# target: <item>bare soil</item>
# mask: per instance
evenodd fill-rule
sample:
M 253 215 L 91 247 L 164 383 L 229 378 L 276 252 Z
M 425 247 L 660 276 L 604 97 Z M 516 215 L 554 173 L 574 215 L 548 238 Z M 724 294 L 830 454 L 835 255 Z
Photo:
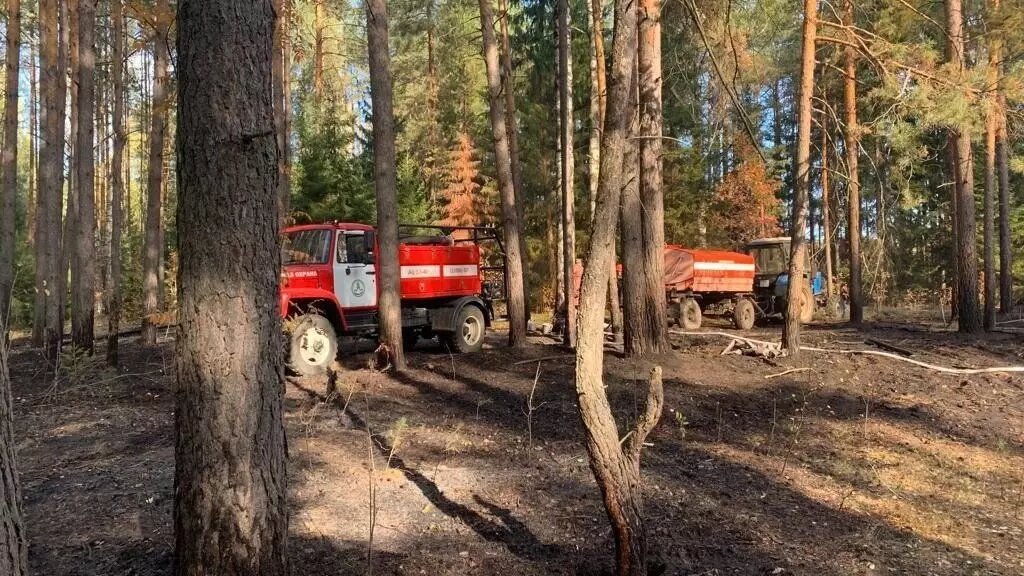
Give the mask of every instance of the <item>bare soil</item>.
M 606 354 L 606 386 L 623 429 L 642 408 L 648 370 L 656 362 L 665 370 L 666 407 L 643 458 L 648 525 L 656 572 L 683 575 L 766 574 L 848 575 L 855 574 L 1024 574 L 1024 379 L 1021 375 L 947 376 L 883 358 L 817 353 L 770 361 L 748 356 L 719 355 L 729 341 L 715 336 L 676 337 L 672 353 L 638 362 Z M 501 347 L 501 334 L 494 334 L 493 345 L 475 355 L 451 356 L 434 343 L 423 342 L 410 357 L 411 371 L 396 377 L 367 370 L 365 354 L 349 354 L 334 391 L 321 379 L 291 379 L 287 385 L 292 567 L 301 576 L 368 574 L 368 552 L 374 574 L 432 575 L 610 574 L 613 543 L 581 442 L 570 358 L 514 364 L 522 360 L 565 353 L 542 337 L 517 352 Z M 67 357 L 56 385 L 43 380 L 40 357 L 20 347 L 12 357 L 20 468 L 27 512 L 32 573 L 50 575 L 166 575 L 173 562 L 173 344 L 147 350 L 125 341 L 121 371 L 105 370 L 99 360 Z M 868 336 L 914 350 L 915 358 L 951 366 L 1024 365 L 1024 347 L 1020 335 L 994 334 L 973 341 L 927 327 L 873 324 L 860 331 L 818 324 L 805 333 L 809 344 L 834 348 L 863 347 Z M 778 339 L 778 325 L 752 332 L 754 338 Z M 532 418 L 527 407 L 535 379 Z M 807 369 L 770 378 L 793 367 Z

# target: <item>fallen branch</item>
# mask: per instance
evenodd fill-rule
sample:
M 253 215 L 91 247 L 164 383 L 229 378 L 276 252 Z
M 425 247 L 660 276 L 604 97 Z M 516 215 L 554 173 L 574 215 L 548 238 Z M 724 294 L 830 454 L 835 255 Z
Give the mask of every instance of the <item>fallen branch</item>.
M 562 359 L 575 358 L 575 355 L 567 354 L 561 355 L 555 355 L 518 361 L 512 363 L 513 366 L 543 362 L 544 361 Z
M 873 338 L 867 338 L 865 343 L 874 345 L 885 350 L 899 354 L 906 357 L 914 356 L 913 352 L 909 350 L 890 343 Z
M 767 379 L 772 379 L 778 377 L 784 376 L 792 373 L 801 372 L 811 370 L 807 367 L 802 367 L 800 368 L 795 368 L 789 369 L 779 373 L 767 375 L 764 377 Z
M 921 367 L 948 374 L 971 375 L 989 373 L 1024 373 L 1024 366 L 1007 366 L 971 369 L 965 368 L 953 368 L 935 365 L 894 354 L 875 350 L 828 349 L 805 346 L 800 346 L 801 350 L 813 352 L 879 356 L 913 364 Z M 692 332 L 669 330 L 670 334 L 693 336 L 709 336 L 713 335 L 765 345 L 776 345 L 778 344 L 743 337 L 725 332 Z

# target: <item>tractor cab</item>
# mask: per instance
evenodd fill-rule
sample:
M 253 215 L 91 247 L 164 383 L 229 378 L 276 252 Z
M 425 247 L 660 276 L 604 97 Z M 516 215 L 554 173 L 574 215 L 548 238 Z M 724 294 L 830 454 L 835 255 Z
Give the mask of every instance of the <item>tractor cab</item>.
M 755 266 L 754 291 L 757 304 L 763 316 L 779 316 L 785 313 L 787 304 L 791 242 L 790 237 L 776 237 L 752 240 L 742 250 L 754 258 Z M 806 284 L 802 291 L 801 320 L 808 323 L 813 317 L 816 296 L 823 291 L 823 277 L 816 269 L 810 257 L 806 255 L 804 265 Z

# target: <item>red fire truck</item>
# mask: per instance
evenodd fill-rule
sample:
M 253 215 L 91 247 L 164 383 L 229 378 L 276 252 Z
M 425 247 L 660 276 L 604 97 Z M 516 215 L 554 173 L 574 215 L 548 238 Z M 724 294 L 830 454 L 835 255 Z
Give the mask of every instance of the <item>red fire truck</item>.
M 378 320 L 377 247 L 375 231 L 372 226 L 354 223 L 328 223 L 289 227 L 285 232 L 280 310 L 290 333 L 290 368 L 303 375 L 322 374 L 336 358 L 339 335 L 370 335 L 376 332 Z M 479 243 L 483 240 L 501 241 L 493 229 L 468 227 L 450 228 L 417 225 L 401 227 L 400 256 L 403 338 L 406 348 L 412 347 L 421 338 L 439 337 L 452 351 L 471 352 L 482 348 L 486 328 L 490 326 L 493 314 L 492 301 L 500 297 L 493 283 L 483 281 L 484 273 L 499 268 L 482 266 Z M 424 230 L 432 233 L 416 236 L 411 232 Z

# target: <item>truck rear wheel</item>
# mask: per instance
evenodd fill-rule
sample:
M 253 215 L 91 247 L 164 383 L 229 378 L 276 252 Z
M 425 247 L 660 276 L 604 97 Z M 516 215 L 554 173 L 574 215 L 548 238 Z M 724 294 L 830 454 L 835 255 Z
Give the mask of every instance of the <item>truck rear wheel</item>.
M 694 298 L 684 298 L 677 304 L 678 308 L 678 323 L 683 329 L 692 330 L 700 328 L 702 321 L 702 312 L 699 304 Z
M 444 336 L 443 340 L 450 348 L 462 353 L 476 352 L 482 349 L 486 327 L 484 314 L 478 307 L 471 305 L 465 305 L 459 312 L 455 326 L 455 331 Z
M 289 361 L 289 367 L 298 374 L 305 376 L 312 376 L 325 374 L 335 359 L 338 348 L 336 333 L 330 321 L 325 317 L 315 314 L 306 314 L 296 319 L 294 327 L 291 331 Z
M 735 299 L 733 313 L 733 321 L 736 328 L 740 330 L 748 330 L 752 328 L 755 322 L 756 316 L 756 312 L 754 304 L 749 298 L 744 297 Z

